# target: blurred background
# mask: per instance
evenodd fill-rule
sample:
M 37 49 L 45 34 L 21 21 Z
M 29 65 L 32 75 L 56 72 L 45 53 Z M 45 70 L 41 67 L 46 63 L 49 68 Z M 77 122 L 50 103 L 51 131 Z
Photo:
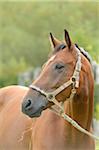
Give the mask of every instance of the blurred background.
M 20 2 L 0 2 L 0 87 L 2 87 L 14 84 L 26 85 L 30 84 L 32 80 L 36 77 L 40 70 L 41 65 L 47 60 L 47 56 L 51 49 L 49 38 L 49 33 L 52 32 L 55 36 L 61 40 L 63 40 L 63 30 L 66 28 L 69 32 L 71 36 L 74 43 L 78 43 L 78 45 L 82 47 L 89 52 L 91 56 L 93 61 L 95 80 L 95 95 L 94 120 L 97 125 L 97 131 L 99 134 L 99 122 L 95 120 L 99 120 L 99 63 L 99 6 L 99 2 L 83 1 L 78 2 L 76 1 L 69 2 L 60 0 L 54 1 L 50 1 L 46 1 Z

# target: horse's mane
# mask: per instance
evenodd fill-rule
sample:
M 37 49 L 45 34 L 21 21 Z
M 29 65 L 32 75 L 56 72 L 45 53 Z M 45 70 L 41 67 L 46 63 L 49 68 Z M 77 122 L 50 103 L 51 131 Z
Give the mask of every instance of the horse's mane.
M 83 48 L 78 46 L 76 43 L 75 45 L 79 50 L 87 59 L 92 65 L 92 59 L 88 52 Z

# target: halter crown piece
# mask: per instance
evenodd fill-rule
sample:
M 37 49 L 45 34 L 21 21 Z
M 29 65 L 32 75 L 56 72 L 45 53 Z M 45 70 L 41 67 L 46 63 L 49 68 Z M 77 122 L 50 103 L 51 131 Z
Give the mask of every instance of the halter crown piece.
M 56 100 L 56 96 L 65 89 L 71 85 L 72 85 L 72 89 L 71 92 L 70 97 L 65 100 L 71 100 L 73 99 L 75 94 L 76 94 L 76 90 L 79 86 L 79 82 L 81 67 L 82 63 L 81 65 L 81 53 L 77 47 L 75 47 L 77 52 L 77 60 L 74 72 L 71 78 L 66 82 L 54 91 L 49 93 L 44 91 L 45 90 L 42 90 L 38 87 L 34 85 L 30 85 L 29 87 L 34 90 L 40 93 L 46 97 L 48 101 L 53 102 L 57 107 L 52 106 L 50 109 L 55 113 L 63 118 L 71 124 L 77 129 L 81 132 L 86 134 L 91 137 L 97 140 L 99 140 L 99 137 L 97 137 L 86 130 L 79 125 L 79 124 L 66 114 L 65 113 L 64 109 L 64 105 L 60 105 L 62 104 Z

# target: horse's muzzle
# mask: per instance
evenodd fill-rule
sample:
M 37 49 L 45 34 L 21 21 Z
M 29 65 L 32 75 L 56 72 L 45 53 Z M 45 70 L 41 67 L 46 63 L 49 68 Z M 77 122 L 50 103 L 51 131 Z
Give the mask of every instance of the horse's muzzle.
M 39 98 L 38 96 L 33 99 L 33 95 L 32 98 L 30 98 L 27 96 L 26 96 L 23 101 L 22 104 L 22 112 L 32 118 L 35 117 L 39 117 L 44 109 L 46 109 L 47 105 L 47 101 L 46 101 L 44 96 L 43 96 Z

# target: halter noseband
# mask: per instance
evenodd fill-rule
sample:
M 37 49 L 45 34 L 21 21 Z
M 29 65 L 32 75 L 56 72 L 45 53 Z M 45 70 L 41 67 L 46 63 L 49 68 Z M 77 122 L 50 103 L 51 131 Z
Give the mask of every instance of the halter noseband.
M 34 85 L 30 85 L 29 87 L 34 90 L 35 90 L 40 93 L 46 97 L 48 101 L 53 102 L 55 104 L 56 104 L 56 100 L 58 102 L 56 99 L 55 97 L 61 92 L 65 89 L 71 85 L 72 85 L 72 88 L 71 93 L 69 99 L 72 99 L 74 96 L 76 92 L 76 88 L 80 87 L 79 86 L 79 79 L 81 68 L 81 55 L 80 51 L 76 48 L 77 52 L 77 60 L 74 72 L 72 76 L 69 81 L 66 82 L 54 91 L 49 93 L 50 92 L 44 92 L 46 91 L 42 90 L 38 87 Z

